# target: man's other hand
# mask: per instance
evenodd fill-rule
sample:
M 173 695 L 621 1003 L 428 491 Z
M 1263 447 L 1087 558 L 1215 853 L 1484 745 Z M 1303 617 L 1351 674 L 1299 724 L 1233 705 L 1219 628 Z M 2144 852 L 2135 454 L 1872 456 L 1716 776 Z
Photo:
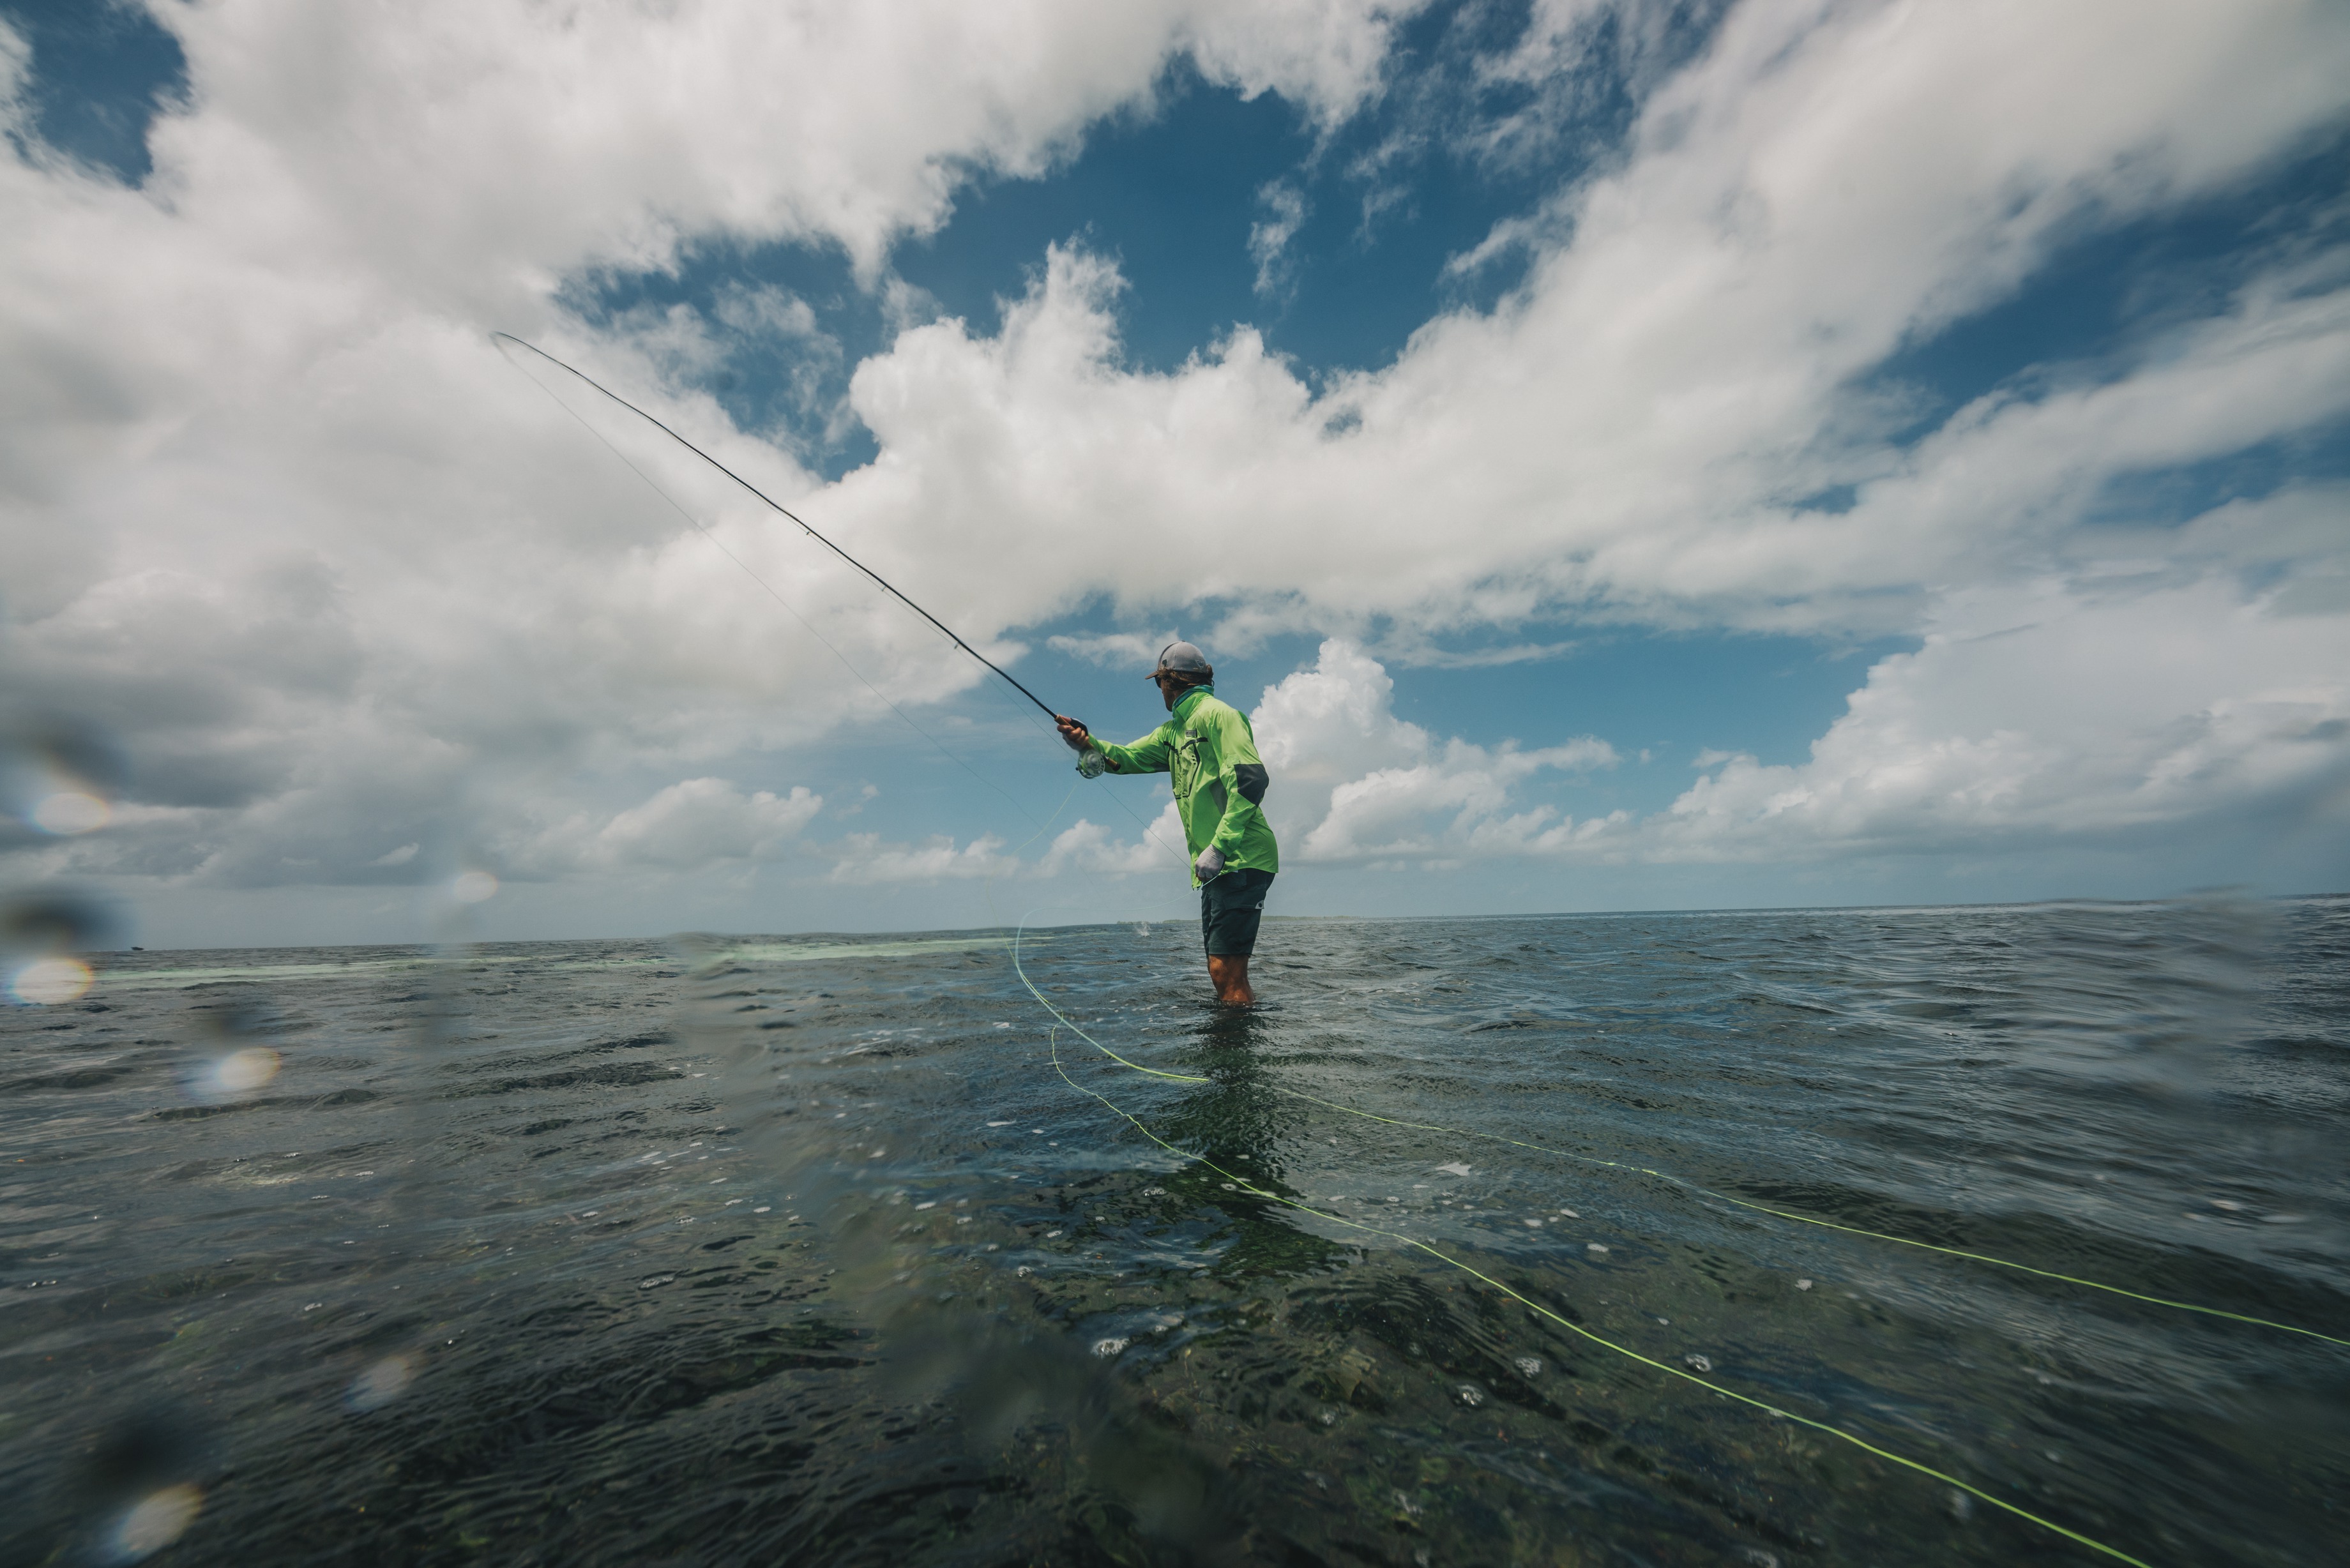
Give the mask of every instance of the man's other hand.
M 1056 714 L 1055 718 L 1060 736 L 1072 750 L 1082 752 L 1092 743 L 1088 730 L 1082 722 L 1068 717 Z
M 1201 851 L 1195 861 L 1193 868 L 1198 878 L 1202 884 L 1212 881 L 1224 869 L 1224 857 L 1219 849 L 1211 846 Z

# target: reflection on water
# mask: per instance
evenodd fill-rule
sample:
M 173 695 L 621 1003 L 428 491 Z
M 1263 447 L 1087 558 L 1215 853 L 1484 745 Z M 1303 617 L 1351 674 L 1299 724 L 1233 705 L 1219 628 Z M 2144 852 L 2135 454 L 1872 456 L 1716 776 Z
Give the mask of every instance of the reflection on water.
M 1002 937 L 497 946 L 442 961 L 402 950 L 109 956 L 86 998 L 9 1009 L 0 1025 L 1 1562 L 1641 1563 L 2098 1561 L 2093 1551 L 1840 1442 L 1659 1372 L 1671 1366 L 1904 1454 L 2149 1563 L 2330 1563 L 2350 1438 L 2350 1349 L 1766 1217 L 1673 1184 L 1501 1141 L 1665 1171 L 1731 1196 L 2350 1337 L 2344 1152 L 2350 902 L 2261 909 L 2192 905 L 1426 922 L 1281 921 L 1258 960 L 1266 1006 L 1236 1012 L 1204 1002 L 1188 929 L 1096 928 L 1023 940 L 1028 972 L 1086 1030 L 1167 1078 L 1129 1071 L 1059 1033 L 1066 1083 Z M 1399 1238 L 1423 1242 L 1651 1366 L 1607 1349 Z
M 1260 1184 L 1277 1187 L 1283 1179 L 1283 1142 L 1298 1131 L 1305 1106 L 1279 1094 L 1265 1048 L 1275 1043 L 1271 1012 L 1203 1005 L 1201 1020 L 1191 1030 L 1193 1045 L 1181 1060 L 1184 1070 L 1209 1080 L 1188 1087 L 1158 1120 L 1160 1134 L 1218 1166 L 1243 1172 Z

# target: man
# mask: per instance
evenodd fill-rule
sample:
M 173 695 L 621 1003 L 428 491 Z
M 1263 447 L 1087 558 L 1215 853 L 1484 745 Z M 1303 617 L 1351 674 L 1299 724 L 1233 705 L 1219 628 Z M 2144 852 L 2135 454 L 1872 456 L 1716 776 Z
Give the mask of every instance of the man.
M 1247 717 L 1214 695 L 1212 669 L 1198 647 L 1180 640 L 1163 649 L 1150 679 L 1158 685 L 1171 718 L 1150 733 L 1125 747 L 1097 741 L 1079 722 L 1055 714 L 1060 734 L 1081 756 L 1079 771 L 1092 776 L 1103 771 L 1124 774 L 1168 773 L 1192 861 L 1193 884 L 1201 889 L 1202 928 L 1210 976 L 1221 1002 L 1253 1004 L 1248 970 L 1268 889 L 1277 870 L 1277 846 L 1260 807 L 1268 782 Z

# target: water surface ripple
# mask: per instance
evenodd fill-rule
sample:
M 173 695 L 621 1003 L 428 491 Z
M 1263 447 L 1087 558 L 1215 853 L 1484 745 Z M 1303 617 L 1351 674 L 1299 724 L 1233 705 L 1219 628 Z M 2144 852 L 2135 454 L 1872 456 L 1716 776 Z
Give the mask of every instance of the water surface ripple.
M 1651 1168 L 1745 1200 L 2350 1338 L 2350 899 L 1268 924 L 1253 1012 L 1208 1005 L 1190 926 L 1032 929 L 1020 956 L 1056 1008 L 1159 1078 L 1128 1070 L 1060 1031 L 1014 974 L 1009 933 L 120 955 L 87 1001 L 0 1020 L 0 1561 L 320 1563 L 2014 1563 L 2112 1560 L 1838 1440 L 1609 1352 L 1393 1234 L 1425 1241 L 1596 1336 L 1908 1457 L 2149 1564 L 2338 1563 L 2350 1474 L 2350 1348 L 1763 1215 L 1600 1160 Z

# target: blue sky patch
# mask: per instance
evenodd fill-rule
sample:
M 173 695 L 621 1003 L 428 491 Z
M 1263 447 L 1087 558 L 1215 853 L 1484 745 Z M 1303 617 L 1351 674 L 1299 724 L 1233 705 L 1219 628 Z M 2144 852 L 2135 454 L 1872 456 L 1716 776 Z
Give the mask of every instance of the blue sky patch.
M 126 183 L 139 185 L 152 170 L 145 141 L 148 127 L 161 106 L 187 91 L 186 60 L 177 41 L 148 15 L 133 5 L 101 0 L 0 0 L 0 16 L 31 45 L 33 52 L 31 92 L 34 128 L 46 143 L 90 166 L 110 171 Z

